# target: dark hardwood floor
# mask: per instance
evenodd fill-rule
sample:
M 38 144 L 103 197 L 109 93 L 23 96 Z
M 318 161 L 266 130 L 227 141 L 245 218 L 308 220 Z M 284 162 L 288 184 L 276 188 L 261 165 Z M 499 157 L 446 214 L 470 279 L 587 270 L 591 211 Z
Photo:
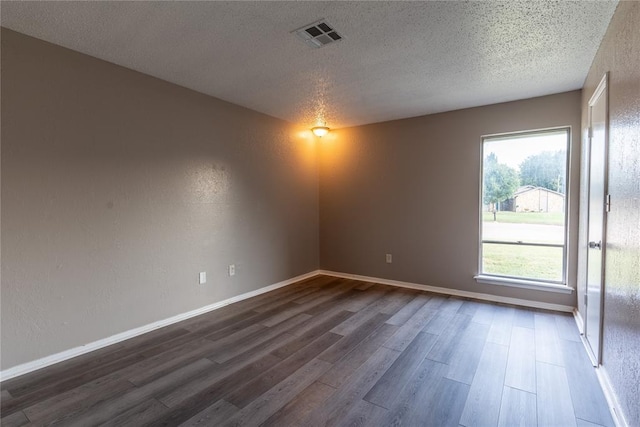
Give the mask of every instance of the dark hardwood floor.
M 176 425 L 310 426 L 341 425 L 383 426 L 392 425 L 425 426 L 577 426 L 614 425 L 571 315 L 487 303 L 357 281 L 319 276 L 209 313 L 2 383 L 1 425 L 149 426 Z

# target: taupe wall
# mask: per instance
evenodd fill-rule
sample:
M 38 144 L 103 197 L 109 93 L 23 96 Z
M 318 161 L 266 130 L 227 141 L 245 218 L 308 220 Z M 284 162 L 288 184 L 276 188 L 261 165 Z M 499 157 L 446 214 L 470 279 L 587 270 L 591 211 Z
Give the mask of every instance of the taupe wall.
M 592 65 L 584 86 L 582 105 L 583 139 L 588 125 L 588 102 L 605 72 L 609 71 L 609 192 L 612 198 L 612 211 L 608 214 L 605 277 L 603 349 L 603 365 L 610 378 L 622 408 L 630 426 L 640 426 L 639 386 L 640 382 L 640 31 L 638 25 L 640 21 L 640 2 L 620 2 Z M 581 266 L 585 264 L 586 235 L 581 233 Z M 585 274 L 581 267 L 579 276 L 580 296 L 584 293 Z M 583 162 L 582 181 L 586 182 L 586 163 Z M 586 196 L 583 200 L 582 214 L 586 214 Z M 586 215 L 580 221 L 586 227 Z M 580 304 L 579 309 L 584 314 L 584 306 Z
M 571 306 L 575 305 L 575 294 L 570 295 L 478 284 L 473 278 L 478 268 L 479 192 L 482 135 L 560 126 L 572 126 L 572 135 L 570 213 L 569 284 L 575 287 L 576 267 L 577 214 L 580 142 L 580 90 L 556 95 L 346 129 L 333 133 L 321 143 L 320 228 L 320 264 L 323 269 L 489 294 L 528 299 Z M 393 253 L 393 264 L 385 264 L 385 253 Z
M 3 29 L 2 34 L 2 207 L 1 369 L 7 368 L 200 307 L 318 269 L 318 172 L 314 144 L 299 137 L 299 129 L 290 124 L 87 56 Z M 199 271 L 208 271 L 208 284 L 197 285 Z M 227 266 L 236 263 L 236 277 L 228 277 Z

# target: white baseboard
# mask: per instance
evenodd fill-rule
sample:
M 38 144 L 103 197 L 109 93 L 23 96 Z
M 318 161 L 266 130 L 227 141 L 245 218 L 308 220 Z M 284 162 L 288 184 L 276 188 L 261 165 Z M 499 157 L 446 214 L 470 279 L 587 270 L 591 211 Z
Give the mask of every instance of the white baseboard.
M 568 306 L 466 291 L 380 278 L 323 270 L 316 270 L 311 272 L 218 302 L 181 314 L 136 328 L 99 340 L 36 360 L 12 367 L 0 372 L 0 382 L 26 374 L 34 371 L 146 333 L 217 309 L 233 303 L 241 301 L 321 274 L 336 277 L 372 282 L 387 285 L 426 291 L 448 295 L 536 308 L 573 313 L 575 319 L 581 334 L 583 333 L 583 319 L 580 313 L 574 307 Z M 620 406 L 605 368 L 601 366 L 596 369 L 597 376 L 617 427 L 629 427 L 624 416 L 619 410 Z
M 626 420 L 624 415 L 621 410 L 621 406 L 612 386 L 610 378 L 604 367 L 601 364 L 596 370 L 597 377 L 606 399 L 613 419 L 617 427 L 628 427 L 629 425 Z
M 387 285 L 407 288 L 449 295 L 469 298 L 493 302 L 510 304 L 534 308 L 573 313 L 574 307 L 570 306 L 528 300 L 508 297 L 503 297 L 494 295 L 433 286 L 380 278 L 345 273 L 323 270 L 319 270 L 320 274 L 343 278 L 372 282 Z
M 414 289 L 493 302 L 504 303 L 522 306 L 567 312 L 573 312 L 574 308 L 569 306 L 520 299 L 432 286 L 352 274 L 323 270 L 317 270 L 215 303 L 184 313 L 136 328 L 74 348 L 9 368 L 0 372 L 0 382 L 58 363 L 143 334 L 217 309 L 294 283 L 321 274 L 337 277 L 373 282 L 387 285 Z
M 143 334 L 217 309 L 233 303 L 241 301 L 297 282 L 318 275 L 320 271 L 316 270 L 311 272 L 289 279 L 252 291 L 190 311 L 183 313 L 136 328 L 77 347 L 48 356 L 29 362 L 12 367 L 0 372 L 0 382 L 26 374 L 34 371 L 99 349 Z

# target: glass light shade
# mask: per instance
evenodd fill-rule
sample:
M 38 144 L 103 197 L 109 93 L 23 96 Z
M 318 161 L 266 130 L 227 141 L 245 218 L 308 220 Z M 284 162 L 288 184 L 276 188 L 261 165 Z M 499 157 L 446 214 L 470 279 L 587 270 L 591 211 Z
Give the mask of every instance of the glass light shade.
M 325 135 L 329 132 L 329 128 L 325 126 L 316 126 L 311 129 L 315 136 L 321 137 Z

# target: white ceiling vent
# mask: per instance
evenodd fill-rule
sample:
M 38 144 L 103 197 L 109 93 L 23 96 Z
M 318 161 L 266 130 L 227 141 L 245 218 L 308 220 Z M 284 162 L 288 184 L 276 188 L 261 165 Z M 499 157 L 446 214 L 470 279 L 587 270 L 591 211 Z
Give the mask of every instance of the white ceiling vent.
M 315 48 L 319 48 L 324 46 L 341 40 L 342 36 L 337 33 L 333 28 L 334 27 L 330 25 L 324 20 L 321 20 L 304 26 L 291 32 L 294 33 L 310 46 Z

